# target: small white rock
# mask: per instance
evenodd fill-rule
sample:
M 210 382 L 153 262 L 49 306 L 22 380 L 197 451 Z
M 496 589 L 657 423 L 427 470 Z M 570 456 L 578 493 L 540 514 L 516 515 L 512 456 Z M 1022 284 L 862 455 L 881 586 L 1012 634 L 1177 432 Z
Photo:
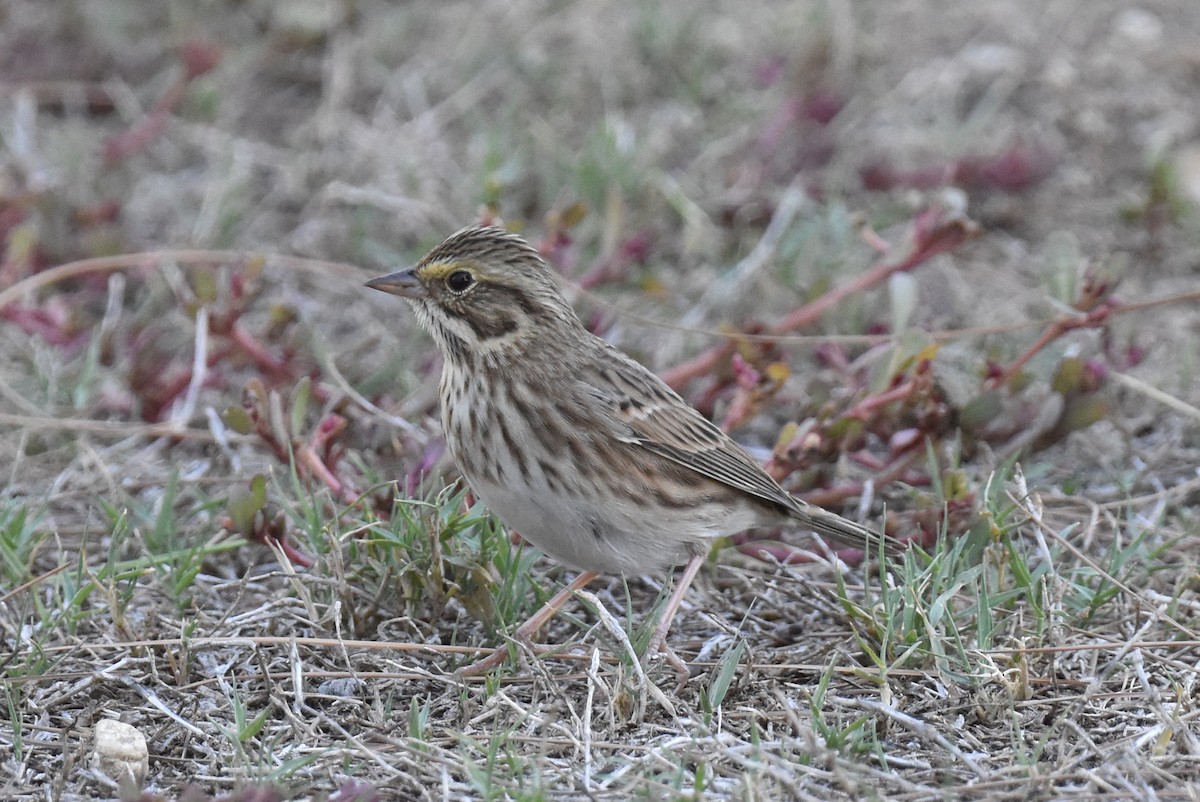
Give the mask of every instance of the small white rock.
M 145 737 L 137 728 L 113 719 L 101 719 L 96 724 L 94 731 L 93 767 L 117 782 L 130 779 L 141 789 L 148 772 L 148 750 Z

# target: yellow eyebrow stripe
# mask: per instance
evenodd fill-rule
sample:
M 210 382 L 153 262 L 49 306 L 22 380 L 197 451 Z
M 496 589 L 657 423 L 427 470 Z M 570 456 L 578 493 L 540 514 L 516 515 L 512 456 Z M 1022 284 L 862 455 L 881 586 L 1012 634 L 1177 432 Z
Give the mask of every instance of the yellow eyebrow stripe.
M 434 281 L 442 280 L 455 271 L 459 269 L 469 269 L 460 262 L 456 261 L 444 262 L 438 261 L 419 267 L 417 271 L 420 276 L 424 279 Z

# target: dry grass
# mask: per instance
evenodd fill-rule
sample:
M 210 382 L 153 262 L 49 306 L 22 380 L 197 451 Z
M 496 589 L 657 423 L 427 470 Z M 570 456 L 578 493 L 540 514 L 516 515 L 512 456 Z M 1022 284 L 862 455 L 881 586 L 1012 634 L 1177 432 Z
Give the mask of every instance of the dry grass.
M 90 767 L 94 722 L 119 715 L 147 736 L 151 758 L 145 794 L 336 799 L 1174 799 L 1200 788 L 1200 663 L 1197 274 L 1200 222 L 1194 209 L 1197 43 L 1189 1 L 959 4 L 817 2 L 727 4 L 674 2 L 295 3 L 0 2 L 0 178 L 0 602 L 5 702 L 0 738 L 4 799 L 117 797 L 117 786 Z M 670 640 L 695 673 L 677 694 L 669 671 L 638 658 L 663 589 L 656 578 L 605 581 L 543 633 L 563 654 L 518 660 L 492 678 L 464 682 L 453 674 L 564 580 L 450 487 L 433 414 L 432 348 L 401 305 L 363 290 L 360 279 L 405 263 L 489 205 L 543 241 L 567 276 L 586 321 L 664 372 L 725 340 L 711 332 L 752 319 L 786 336 L 761 352 L 788 370 L 767 396 L 728 380 L 729 357 L 685 383 L 691 398 L 767 456 L 785 426 L 868 409 L 906 377 L 937 394 L 900 396 L 893 429 L 834 439 L 820 464 L 796 462 L 792 483 L 862 507 L 903 534 L 947 526 L 952 536 L 882 573 L 813 553 L 804 565 L 774 565 L 727 544 L 702 574 Z M 903 242 L 930 207 L 971 217 L 981 235 L 886 285 L 855 292 L 799 337 L 784 323 L 797 307 L 910 247 Z M 914 431 L 908 457 L 888 461 Z

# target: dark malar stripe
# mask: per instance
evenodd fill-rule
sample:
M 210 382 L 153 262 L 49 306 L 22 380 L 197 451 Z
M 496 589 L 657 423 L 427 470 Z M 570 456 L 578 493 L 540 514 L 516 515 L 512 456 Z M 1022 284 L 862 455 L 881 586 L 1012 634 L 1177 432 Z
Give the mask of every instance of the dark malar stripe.
M 431 315 L 429 319 L 430 327 L 434 329 L 435 339 L 444 344 L 447 360 L 460 365 L 467 364 L 472 357 L 465 344 L 457 335 L 436 316 Z

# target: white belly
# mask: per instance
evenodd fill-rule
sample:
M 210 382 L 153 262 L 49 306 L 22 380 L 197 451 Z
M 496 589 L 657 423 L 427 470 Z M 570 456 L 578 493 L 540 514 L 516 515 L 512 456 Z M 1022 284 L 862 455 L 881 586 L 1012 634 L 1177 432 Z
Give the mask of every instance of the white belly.
M 555 560 L 577 569 L 629 576 L 657 573 L 685 562 L 697 550 L 702 552 L 713 539 L 745 530 L 757 523 L 751 510 L 735 510 L 712 504 L 690 510 L 685 515 L 658 516 L 653 525 L 646 526 L 629 501 L 606 499 L 585 502 L 565 499 L 545 488 L 515 491 L 507 486 L 471 481 L 472 488 L 481 501 L 509 527 Z

